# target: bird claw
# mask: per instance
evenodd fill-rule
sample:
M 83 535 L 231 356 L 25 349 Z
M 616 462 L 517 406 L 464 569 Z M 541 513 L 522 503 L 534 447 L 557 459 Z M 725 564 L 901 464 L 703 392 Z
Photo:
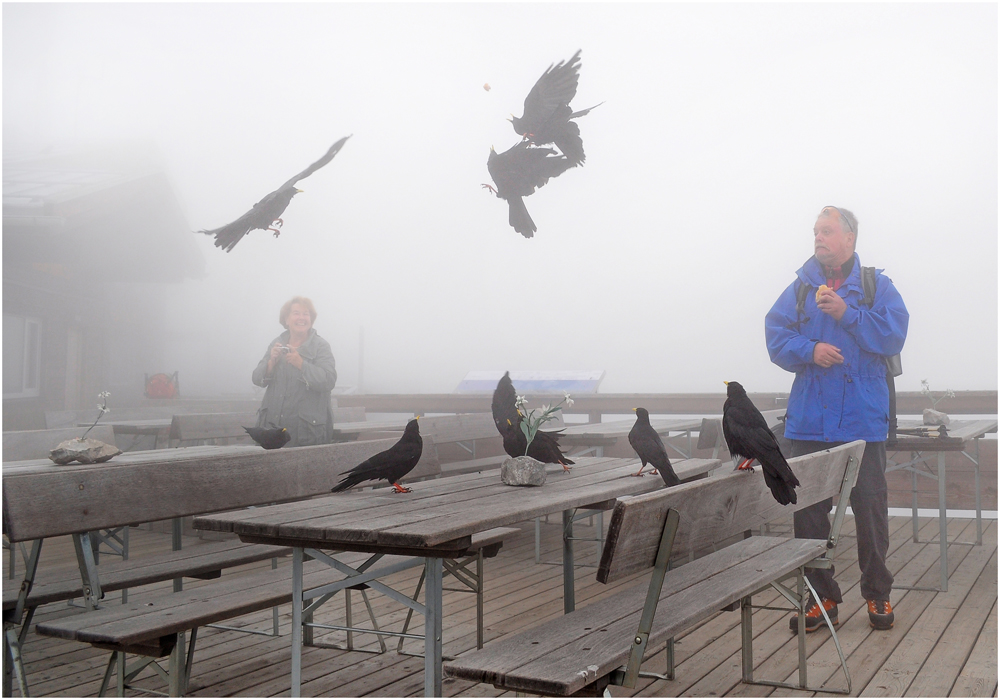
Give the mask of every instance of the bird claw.
M 491 185 L 483 182 L 482 187 L 489 190 L 495 195 L 499 196 L 497 189 Z
M 561 463 L 560 463 L 563 468 L 564 472 L 564 473 L 568 473 L 571 471 L 571 467 L 565 464 Z
M 266 230 L 273 232 L 274 238 L 278 238 L 280 234 L 280 230 L 273 228 L 269 228 Z
M 755 473 L 754 469 L 751 465 L 753 460 L 749 459 L 741 463 L 737 468 L 737 470 L 742 471 L 748 471 L 751 473 Z
M 631 476 L 636 477 L 643 477 L 645 476 L 645 472 L 644 474 L 641 468 L 640 471 L 631 475 Z
M 408 493 L 413 492 L 411 488 L 404 487 L 398 484 L 394 483 L 393 486 L 393 493 Z
M 657 471 L 658 470 L 654 468 L 651 473 L 653 475 L 657 475 L 660 473 Z
M 276 225 L 277 225 L 278 229 L 283 227 L 283 220 L 280 218 L 277 219 L 275 219 L 272 223 L 272 227 Z

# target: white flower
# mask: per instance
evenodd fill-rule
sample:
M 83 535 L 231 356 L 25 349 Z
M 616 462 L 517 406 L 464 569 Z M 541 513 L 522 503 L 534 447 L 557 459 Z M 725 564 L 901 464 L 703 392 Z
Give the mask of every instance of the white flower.
M 516 399 L 515 403 L 515 407 L 519 408 L 524 406 L 527 402 L 526 401 L 526 397 L 524 396 L 517 396 Z
M 543 414 L 549 411 L 550 410 L 550 406 L 548 404 L 544 404 L 540 409 Z
M 574 405 L 574 401 L 571 397 L 569 393 L 564 393 L 564 402 L 567 408 L 571 407 Z
M 106 391 L 99 393 L 99 398 L 107 398 L 111 396 L 110 392 Z

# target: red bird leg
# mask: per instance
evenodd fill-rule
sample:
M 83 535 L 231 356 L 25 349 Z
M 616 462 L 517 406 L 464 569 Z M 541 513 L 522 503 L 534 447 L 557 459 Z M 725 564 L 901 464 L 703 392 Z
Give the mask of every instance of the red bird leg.
M 743 461 L 737 468 L 737 470 L 749 470 L 750 472 L 754 472 L 754 469 L 750 465 L 754 460 L 754 458 L 748 458 Z
M 271 226 L 277 225 L 279 229 L 283 227 L 283 220 L 280 218 L 276 219 L 275 219 Z
M 495 195 L 499 196 L 497 190 L 491 185 L 483 182 L 482 187 L 489 190 Z
M 656 470 L 658 469 L 653 468 L 651 474 L 656 475 L 657 475 L 660 473 Z
M 267 230 L 273 232 L 274 238 L 278 238 L 280 234 L 280 232 L 278 229 L 272 228 L 269 227 Z
M 402 486 L 396 482 L 393 482 L 393 493 L 408 493 L 412 491 L 412 489 L 408 488 Z
M 568 473 L 572 470 L 571 469 L 568 465 L 562 462 L 560 462 L 564 470 L 564 473 Z

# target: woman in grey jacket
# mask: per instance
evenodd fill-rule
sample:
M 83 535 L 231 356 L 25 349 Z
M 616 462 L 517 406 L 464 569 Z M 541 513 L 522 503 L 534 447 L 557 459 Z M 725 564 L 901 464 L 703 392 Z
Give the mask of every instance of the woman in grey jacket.
M 254 371 L 252 377 L 253 384 L 267 388 L 258 415 L 257 427 L 284 427 L 291 437 L 286 446 L 290 447 L 328 443 L 331 435 L 332 415 L 330 408 L 330 394 L 335 385 L 337 376 L 334 359 L 329 343 L 321 338 L 312 327 L 317 315 L 311 299 L 296 296 L 284 304 L 279 315 L 279 321 L 286 329 L 271 345 Z

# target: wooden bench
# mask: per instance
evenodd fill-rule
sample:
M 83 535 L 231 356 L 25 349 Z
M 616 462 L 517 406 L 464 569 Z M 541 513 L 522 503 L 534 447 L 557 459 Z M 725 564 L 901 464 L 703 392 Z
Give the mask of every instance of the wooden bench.
M 250 444 L 252 440 L 246 432 L 243 426 L 254 427 L 257 422 L 257 413 L 205 413 L 203 414 L 175 414 L 172 418 L 169 435 L 170 440 L 177 446 L 199 444 L 205 444 L 208 440 L 215 444 L 230 444 L 237 443 Z
M 174 698 L 184 694 L 189 683 L 198 628 L 238 616 L 290 603 L 292 598 L 291 567 L 285 566 L 278 570 L 224 579 L 190 591 L 143 598 L 141 602 L 93 611 L 63 619 L 37 624 L 38 634 L 87 643 L 111 653 L 99 694 L 103 695 L 115 674 L 119 697 L 139 671 L 154 663 L 168 679 L 169 695 Z M 479 579 L 470 583 L 464 579 L 472 573 L 465 568 L 455 577 L 476 594 L 480 640 L 482 635 L 482 558 L 496 555 L 505 539 L 520 531 L 515 528 L 496 528 L 473 537 L 469 549 L 460 556 L 478 561 Z M 326 597 L 340 591 L 360 590 L 364 596 L 368 585 L 341 571 L 307 562 L 304 575 L 306 586 L 326 586 Z M 378 636 L 382 652 L 387 651 L 382 637 L 407 635 L 410 615 L 399 634 L 380 629 L 365 597 L 373 628 L 346 626 L 333 627 L 351 634 L 366 633 Z M 391 555 L 380 558 L 379 564 L 402 570 L 424 564 L 422 558 Z M 370 556 L 359 553 L 341 554 L 341 561 L 354 573 L 363 572 Z M 139 655 L 140 659 L 129 667 L 125 654 Z M 156 660 L 169 656 L 168 669 L 161 668 Z M 189 632 L 186 655 L 183 634 Z M 422 576 L 412 599 L 419 594 Z M 311 621 L 306 623 L 309 631 L 314 626 Z M 314 625 L 327 630 L 329 625 Z
M 865 445 L 861 440 L 789 461 L 800 482 L 795 506 L 779 506 L 759 474 L 733 472 L 619 501 L 614 511 L 597 579 L 605 584 L 653 567 L 652 580 L 584 607 L 541 626 L 503 638 L 445 664 L 444 672 L 452 677 L 492 684 L 499 689 L 555 696 L 606 694 L 609 683 L 634 688 L 645 652 L 667 648 L 667 674 L 659 678 L 673 678 L 672 637 L 721 610 L 738 603 L 741 611 L 743 682 L 826 692 L 844 691 L 807 687 L 804 612 L 811 588 L 804 574 L 806 567 L 829 567 Z M 796 606 L 799 616 L 799 685 L 753 680 L 752 635 L 752 596 L 771 585 Z M 724 543 L 791 511 L 839 495 L 830 541 L 757 536 Z M 669 556 L 682 556 L 721 546 L 717 551 L 668 571 Z M 835 631 L 831 632 L 841 658 L 850 693 L 850 677 Z M 797 581 L 794 589 L 782 583 L 793 576 Z

